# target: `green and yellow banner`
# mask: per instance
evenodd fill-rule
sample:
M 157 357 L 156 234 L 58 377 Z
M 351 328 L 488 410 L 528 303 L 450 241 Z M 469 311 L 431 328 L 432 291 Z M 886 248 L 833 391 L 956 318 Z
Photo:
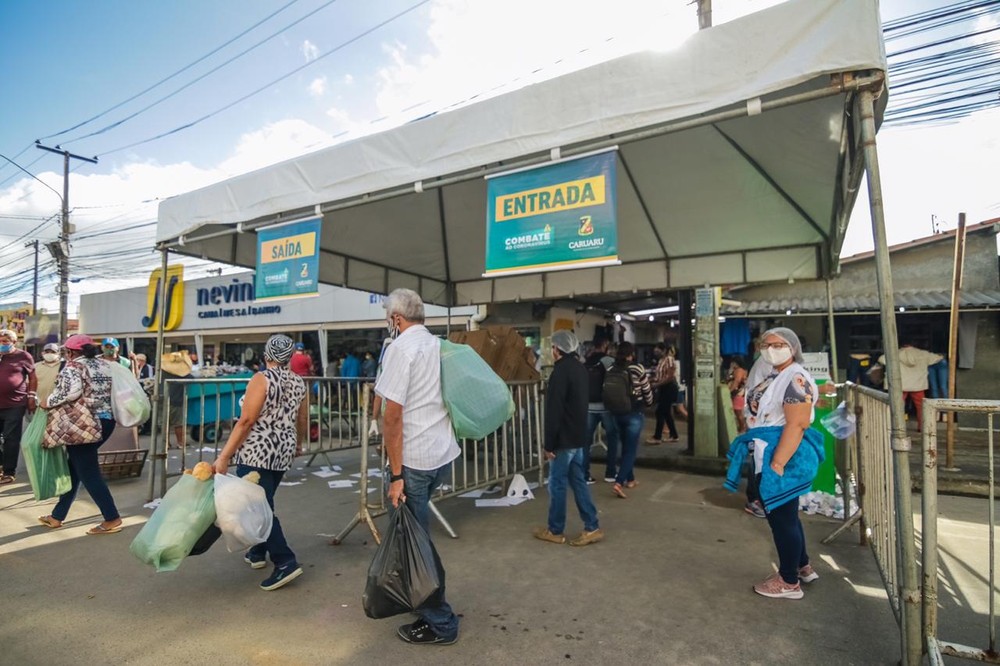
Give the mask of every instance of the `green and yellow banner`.
M 616 152 L 609 151 L 493 176 L 487 182 L 487 227 L 485 276 L 549 271 L 620 263 L 617 254 L 616 184 Z

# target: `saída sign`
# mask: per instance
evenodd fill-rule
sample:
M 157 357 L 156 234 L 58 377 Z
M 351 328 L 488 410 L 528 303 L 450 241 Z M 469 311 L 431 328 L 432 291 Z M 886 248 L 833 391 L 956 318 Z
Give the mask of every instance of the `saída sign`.
M 318 295 L 319 288 L 318 273 L 319 266 L 320 232 L 323 218 L 314 218 L 306 220 L 286 223 L 257 230 L 257 255 L 255 285 L 256 300 L 265 300 Z

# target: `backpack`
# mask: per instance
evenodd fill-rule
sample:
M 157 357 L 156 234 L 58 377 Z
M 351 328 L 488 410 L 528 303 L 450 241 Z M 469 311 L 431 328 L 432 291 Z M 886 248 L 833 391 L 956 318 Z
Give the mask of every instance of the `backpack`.
M 602 399 L 606 409 L 614 415 L 622 415 L 632 412 L 632 385 L 630 373 L 627 367 L 615 365 L 606 370 L 602 391 Z
M 588 401 L 591 403 L 599 403 L 603 401 L 603 388 L 606 372 L 606 368 L 600 357 L 595 362 L 586 366 L 588 374 Z

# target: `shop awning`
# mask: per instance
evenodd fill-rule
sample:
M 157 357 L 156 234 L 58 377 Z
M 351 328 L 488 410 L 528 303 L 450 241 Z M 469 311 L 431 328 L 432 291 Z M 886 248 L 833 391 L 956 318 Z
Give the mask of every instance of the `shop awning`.
M 825 297 L 794 297 L 777 299 L 746 301 L 739 305 L 723 304 L 720 310 L 721 314 L 728 316 L 752 315 L 797 314 L 815 313 L 824 315 L 827 311 L 827 302 Z M 902 290 L 894 293 L 894 305 L 905 310 L 949 310 L 951 306 L 951 292 L 947 290 Z M 877 295 L 840 295 L 833 298 L 833 311 L 838 314 L 861 313 L 878 313 L 880 305 Z M 983 290 L 979 291 L 963 291 L 960 295 L 960 308 L 981 310 L 990 309 L 1000 309 L 1000 290 Z
M 867 0 L 794 0 L 698 33 L 676 51 L 633 54 L 378 134 L 338 145 L 163 201 L 159 208 L 157 240 L 172 251 L 248 267 L 255 265 L 255 228 L 315 214 L 318 206 L 323 216 L 321 281 L 373 292 L 413 287 L 429 302 L 452 305 L 552 298 L 823 277 L 835 271 L 844 233 L 864 167 L 852 101 L 860 87 L 881 90 L 886 66 L 877 4 Z M 623 265 L 484 279 L 486 175 L 617 145 L 619 253 Z M 887 100 L 883 91 L 878 103 L 879 116 Z

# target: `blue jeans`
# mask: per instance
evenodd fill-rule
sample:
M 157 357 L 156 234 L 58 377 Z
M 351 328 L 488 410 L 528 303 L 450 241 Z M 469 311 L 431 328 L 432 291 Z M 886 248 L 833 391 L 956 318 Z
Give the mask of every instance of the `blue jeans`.
M 419 522 L 430 535 L 428 506 L 432 493 L 447 480 L 452 465 L 449 463 L 435 470 L 418 470 L 403 466 L 404 491 L 408 505 Z M 444 575 L 442 576 L 439 606 L 421 608 L 417 613 L 438 636 L 448 639 L 458 636 L 459 620 L 446 600 Z
M 101 419 L 102 437 L 97 443 L 70 445 L 66 446 L 71 480 L 71 489 L 61 496 L 51 514 L 53 518 L 61 522 L 65 520 L 74 501 L 80 484 L 82 483 L 99 509 L 105 521 L 117 520 L 120 516 L 106 482 L 101 474 L 99 463 L 98 449 L 114 431 L 116 424 L 113 420 Z
M 20 406 L 0 410 L 0 438 L 2 438 L 3 462 L 3 474 L 14 476 L 17 470 L 23 421 L 26 411 L 26 407 Z
M 598 529 L 598 514 L 590 494 L 583 471 L 583 447 L 574 449 L 563 449 L 555 451 L 555 458 L 549 461 L 549 490 L 550 500 L 548 516 L 548 528 L 551 533 L 558 535 L 564 533 L 566 521 L 566 489 L 568 484 L 572 489 L 575 502 L 585 530 L 589 532 Z
M 944 359 L 928 367 L 929 397 L 934 398 L 947 398 L 948 392 L 948 359 Z
M 276 512 L 273 518 L 272 530 L 266 542 L 252 546 L 247 553 L 255 558 L 262 558 L 267 554 L 276 568 L 294 568 L 298 565 L 295 554 L 288 545 Z M 254 470 L 260 474 L 259 484 L 264 490 L 268 504 L 274 511 L 274 495 L 286 471 L 278 471 L 238 464 L 236 468 L 236 475 L 242 478 Z
M 643 429 L 644 416 L 641 411 L 634 411 L 627 414 L 615 416 L 622 447 L 622 458 L 621 465 L 615 478 L 617 484 L 623 484 L 634 481 L 634 465 L 637 455 L 639 438 Z
M 803 528 L 799 517 L 799 503 L 797 497 L 775 508 L 767 513 L 767 519 L 771 529 L 779 560 L 779 574 L 786 583 L 795 585 L 799 582 L 798 569 L 809 563 L 809 557 L 806 550 Z
M 583 448 L 583 472 L 585 480 L 590 477 L 591 449 L 598 424 L 601 424 L 605 432 L 607 449 L 605 478 L 613 478 L 616 474 L 619 440 L 618 430 L 614 418 L 609 411 L 593 412 L 588 411 L 588 426 L 586 444 Z

